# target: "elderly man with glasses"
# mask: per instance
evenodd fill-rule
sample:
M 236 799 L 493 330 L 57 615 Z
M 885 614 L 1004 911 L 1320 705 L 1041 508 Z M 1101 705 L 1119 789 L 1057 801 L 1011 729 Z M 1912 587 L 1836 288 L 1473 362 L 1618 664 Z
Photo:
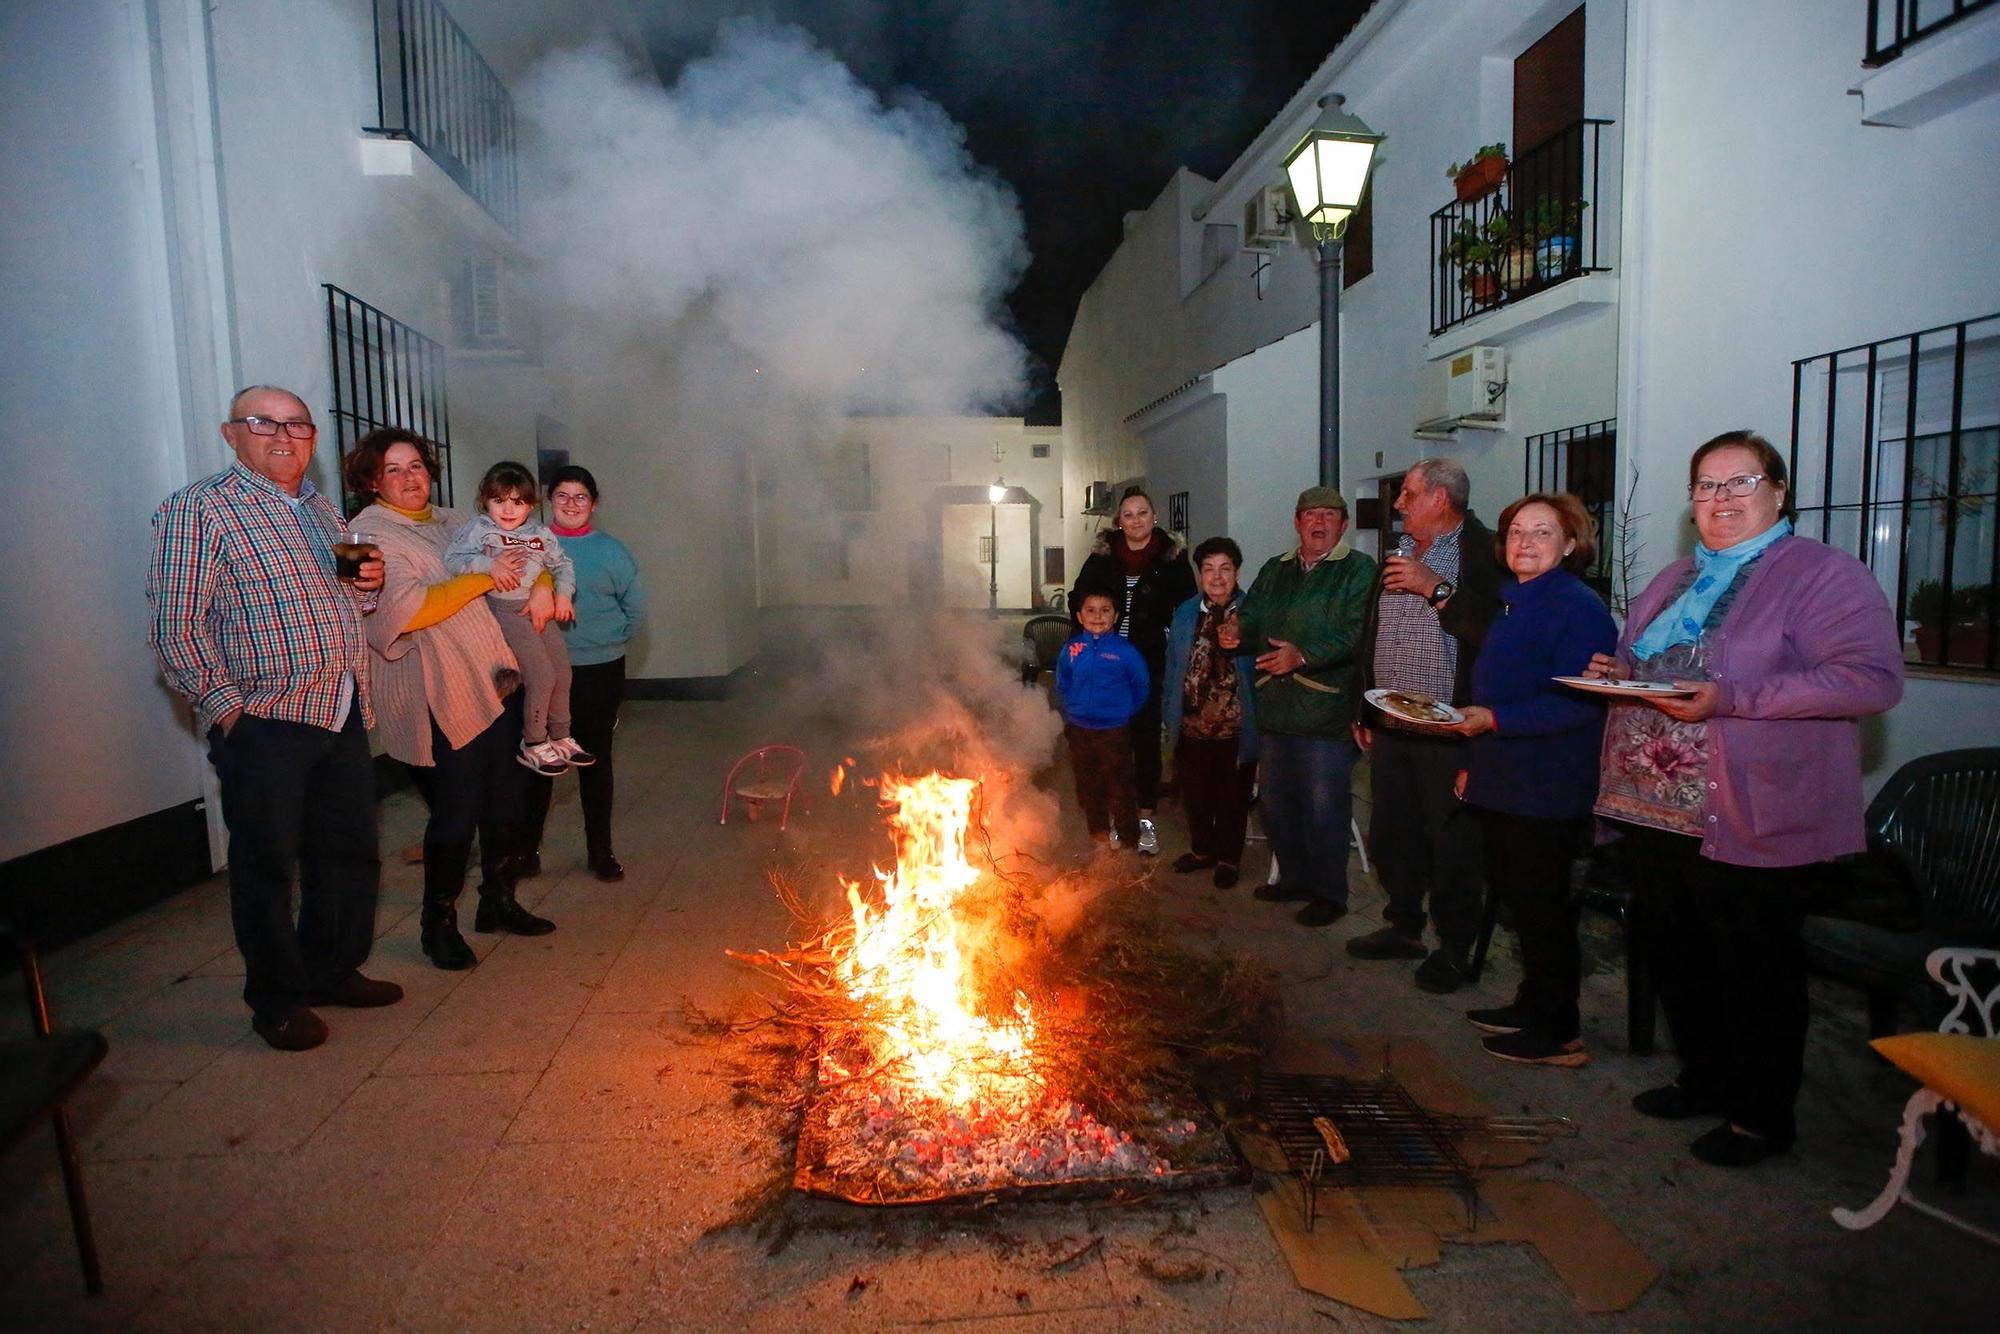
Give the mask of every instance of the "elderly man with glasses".
M 379 872 L 363 615 L 366 596 L 382 587 L 380 556 L 361 561 L 358 577 L 342 579 L 332 547 L 342 538 L 342 516 L 307 477 L 318 433 L 305 402 L 288 390 L 260 384 L 238 392 L 220 432 L 237 457 L 232 467 L 175 492 L 158 509 L 146 591 L 152 608 L 150 640 L 167 684 L 189 699 L 218 775 L 229 844 L 231 913 L 254 1030 L 275 1049 L 303 1050 L 323 1043 L 328 1030 L 311 1005 L 380 1006 L 401 999 L 401 987 L 357 972 L 372 947 Z M 291 914 L 291 886 L 295 869 L 301 891 L 297 921 Z

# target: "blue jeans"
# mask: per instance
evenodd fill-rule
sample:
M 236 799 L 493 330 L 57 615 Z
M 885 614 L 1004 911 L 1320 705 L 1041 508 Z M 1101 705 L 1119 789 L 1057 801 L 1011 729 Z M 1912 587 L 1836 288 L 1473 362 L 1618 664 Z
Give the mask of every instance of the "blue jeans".
M 1350 777 L 1360 752 L 1350 739 L 1266 733 L 1261 737 L 1261 806 L 1264 829 L 1278 860 L 1283 886 L 1345 908 L 1348 898 L 1348 858 L 1352 803 Z

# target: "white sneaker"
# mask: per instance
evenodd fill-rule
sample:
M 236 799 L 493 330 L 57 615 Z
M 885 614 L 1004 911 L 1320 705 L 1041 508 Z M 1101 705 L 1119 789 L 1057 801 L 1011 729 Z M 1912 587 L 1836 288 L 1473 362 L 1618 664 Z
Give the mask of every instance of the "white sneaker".
M 581 747 L 573 737 L 552 738 L 548 744 L 559 751 L 566 763 L 574 767 L 586 767 L 596 763 L 596 757 Z
M 550 742 L 534 743 L 523 741 L 516 758 L 519 763 L 547 777 L 560 776 L 569 766 L 561 751 Z
M 1154 820 L 1143 818 L 1139 820 L 1140 832 L 1136 847 L 1140 854 L 1148 856 L 1157 856 L 1159 849 Z

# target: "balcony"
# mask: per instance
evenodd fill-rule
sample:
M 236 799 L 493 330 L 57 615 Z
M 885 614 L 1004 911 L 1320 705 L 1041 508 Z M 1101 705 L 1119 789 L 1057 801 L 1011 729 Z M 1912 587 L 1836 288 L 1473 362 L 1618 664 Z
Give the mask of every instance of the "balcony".
M 1994 0 L 1892 0 L 1887 5 L 1880 0 L 1868 0 L 1865 67 L 1877 68 L 1899 57 L 1915 42 L 1964 19 L 1991 4 Z
M 377 82 L 377 122 L 365 132 L 408 141 L 422 150 L 500 225 L 511 232 L 517 216 L 516 121 L 510 93 L 439 0 L 373 0 Z
M 1603 181 L 1602 146 L 1607 120 L 1584 118 L 1512 161 L 1496 189 L 1480 197 L 1456 199 L 1431 215 L 1431 332 L 1432 336 L 1503 305 L 1524 300 L 1579 276 L 1608 271 L 1608 248 L 1599 243 L 1606 226 L 1597 205 L 1616 184 Z

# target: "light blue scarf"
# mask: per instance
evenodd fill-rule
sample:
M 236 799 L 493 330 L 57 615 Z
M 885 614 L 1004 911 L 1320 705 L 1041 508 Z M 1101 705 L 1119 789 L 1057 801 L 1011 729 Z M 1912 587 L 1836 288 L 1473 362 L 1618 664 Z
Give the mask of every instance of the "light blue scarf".
M 1636 659 L 1652 659 L 1673 645 L 1696 642 L 1713 608 L 1746 564 L 1774 543 L 1791 533 L 1794 525 L 1786 518 L 1754 537 L 1717 552 L 1699 544 L 1695 548 L 1696 577 L 1690 586 L 1648 624 L 1631 648 Z

